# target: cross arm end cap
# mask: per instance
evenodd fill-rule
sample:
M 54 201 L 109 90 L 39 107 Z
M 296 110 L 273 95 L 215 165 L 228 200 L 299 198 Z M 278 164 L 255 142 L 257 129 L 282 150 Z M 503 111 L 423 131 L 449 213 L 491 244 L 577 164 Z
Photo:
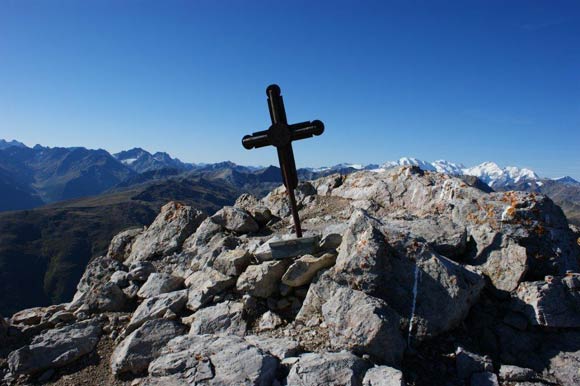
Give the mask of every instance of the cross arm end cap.
M 266 94 L 269 96 L 272 94 L 280 96 L 279 95 L 281 94 L 281 90 L 279 86 L 276 84 L 272 84 L 268 86 L 266 90 Z

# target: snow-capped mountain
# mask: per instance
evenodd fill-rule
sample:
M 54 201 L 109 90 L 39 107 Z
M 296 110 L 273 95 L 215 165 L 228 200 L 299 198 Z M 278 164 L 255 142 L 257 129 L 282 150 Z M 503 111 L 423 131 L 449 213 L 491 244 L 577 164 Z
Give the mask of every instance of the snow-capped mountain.
M 170 168 L 181 170 L 188 170 L 192 168 L 192 165 L 184 163 L 176 158 L 172 158 L 168 153 L 162 152 L 157 152 L 152 154 L 145 150 L 140 148 L 135 148 L 120 152 L 113 155 L 116 159 L 131 169 L 139 173 Z
M 485 162 L 472 167 L 466 167 L 462 164 L 458 164 L 443 160 L 439 160 L 431 162 L 424 161 L 414 158 L 404 157 L 396 161 L 389 161 L 383 164 L 379 170 L 399 166 L 410 165 L 417 166 L 424 170 L 438 172 L 453 175 L 469 175 L 477 177 L 492 188 L 513 186 L 525 183 L 530 183 L 541 184 L 540 177 L 533 171 L 529 169 L 510 166 L 503 168 L 493 162 Z

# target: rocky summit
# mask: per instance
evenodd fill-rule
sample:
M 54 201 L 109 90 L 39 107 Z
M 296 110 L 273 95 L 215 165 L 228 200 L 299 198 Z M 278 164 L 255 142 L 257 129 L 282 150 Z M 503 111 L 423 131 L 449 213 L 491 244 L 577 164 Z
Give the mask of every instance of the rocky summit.
M 0 320 L 0 378 L 5 385 L 51 384 L 56 385 L 462 385 L 474 386 L 495 385 L 580 385 L 580 259 L 579 234 L 570 228 L 562 210 L 544 195 L 521 192 L 491 192 L 480 183 L 408 166 L 376 171 L 361 171 L 346 176 L 337 174 L 300 184 L 296 192 L 305 236 L 315 240 L 296 249 L 277 242 L 292 239 L 292 221 L 284 187 L 277 188 L 261 199 L 245 194 L 231 207 L 225 207 L 209 217 L 197 208 L 170 201 L 148 228 L 127 230 L 114 237 L 106 255 L 91 260 L 70 303 L 23 310 Z

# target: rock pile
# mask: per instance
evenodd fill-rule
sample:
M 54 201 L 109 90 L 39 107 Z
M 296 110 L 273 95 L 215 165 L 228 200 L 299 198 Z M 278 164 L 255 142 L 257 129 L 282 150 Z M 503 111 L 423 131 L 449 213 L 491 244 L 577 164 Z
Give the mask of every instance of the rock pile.
M 0 341 L 14 346 L 0 366 L 5 384 L 62 379 L 66 366 L 94 350 L 100 340 L 114 340 L 114 347 L 99 362 L 107 361 L 111 384 L 152 385 L 510 385 L 580 385 L 580 303 L 579 246 L 561 210 L 547 197 L 523 192 L 491 193 L 453 177 L 402 166 L 379 173 L 361 172 L 345 176 L 335 175 L 299 185 L 297 196 L 306 236 L 313 238 L 298 251 L 280 247 L 275 242 L 290 238 L 291 220 L 283 186 L 260 200 L 247 194 L 209 217 L 194 208 L 172 202 L 166 205 L 149 228 L 126 230 L 113 238 L 106 256 L 96 258 L 88 265 L 71 303 L 21 311 L 8 321 L 0 320 Z

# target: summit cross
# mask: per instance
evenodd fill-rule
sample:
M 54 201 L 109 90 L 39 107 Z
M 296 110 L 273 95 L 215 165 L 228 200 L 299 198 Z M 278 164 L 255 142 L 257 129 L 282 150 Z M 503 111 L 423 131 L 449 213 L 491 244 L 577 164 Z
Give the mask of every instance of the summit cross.
M 267 130 L 255 132 L 250 135 L 243 136 L 242 145 L 247 149 L 258 148 L 268 146 L 275 146 L 277 150 L 279 162 L 284 184 L 288 194 L 293 217 L 295 225 L 295 231 L 298 238 L 302 238 L 302 232 L 294 191 L 298 184 L 298 179 L 295 161 L 292 146 L 292 141 L 309 138 L 315 136 L 321 135 L 324 130 L 324 124 L 318 120 L 297 123 L 290 125 L 288 124 L 280 87 L 274 84 L 267 87 L 266 91 L 269 111 L 272 124 Z

